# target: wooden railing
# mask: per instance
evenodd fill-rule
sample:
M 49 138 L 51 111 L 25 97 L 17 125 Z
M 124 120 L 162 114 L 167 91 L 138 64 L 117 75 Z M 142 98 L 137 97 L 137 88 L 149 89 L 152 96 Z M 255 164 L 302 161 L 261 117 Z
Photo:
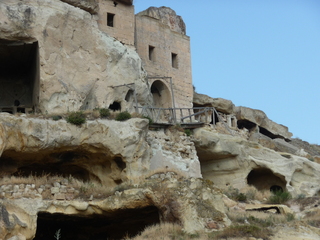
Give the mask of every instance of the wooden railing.
M 197 124 L 198 126 L 205 123 L 215 125 L 217 120 L 222 123 L 229 132 L 233 135 L 233 133 L 226 122 L 224 121 L 214 107 L 205 107 L 183 108 L 167 108 L 145 107 L 136 107 L 137 112 L 144 116 L 148 117 L 153 120 L 153 123 L 158 124 L 162 124 L 171 125 L 180 124 L 186 126 L 190 125 Z
M 138 111 L 141 115 L 146 116 L 152 119 L 154 123 L 170 123 L 174 124 L 183 123 L 187 124 L 188 123 L 211 123 L 215 124 L 215 117 L 216 115 L 219 119 L 219 115 L 215 108 L 211 107 L 205 107 L 183 108 L 167 108 L 145 107 L 138 107 Z

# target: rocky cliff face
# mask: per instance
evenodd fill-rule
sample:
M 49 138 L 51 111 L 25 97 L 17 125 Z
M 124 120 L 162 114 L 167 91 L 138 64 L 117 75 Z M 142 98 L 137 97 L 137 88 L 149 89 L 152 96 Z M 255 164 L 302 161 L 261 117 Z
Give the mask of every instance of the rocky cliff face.
M 129 90 L 127 87 L 114 88 L 112 87 L 124 84 L 134 83 L 140 102 L 152 102 L 145 77 L 146 74 L 141 65 L 141 60 L 135 50 L 122 44 L 99 30 L 94 16 L 88 12 L 58 0 L 30 1 L 15 1 L 0 1 L 0 39 L 10 41 L 7 45 L 37 43 L 38 47 L 38 59 L 34 67 L 41 70 L 37 79 L 35 79 L 33 97 L 37 103 L 36 108 L 43 113 L 60 113 L 82 109 L 92 109 L 96 107 L 107 107 L 115 101 L 122 103 L 122 109 L 130 108 L 129 104 L 124 100 Z
M 181 34 L 187 35 L 186 34 L 186 26 L 181 16 L 178 16 L 175 11 L 170 8 L 166 7 L 162 7 L 158 8 L 154 7 L 151 7 L 146 10 L 139 13 L 137 14 L 139 15 L 143 15 L 160 20 L 162 24 L 166 25 L 167 26 L 172 30 Z
M 205 125 L 185 133 L 178 125 L 159 129 L 150 128 L 149 120 L 142 118 L 134 118 L 123 122 L 98 118 L 90 120 L 79 126 L 72 125 L 63 119 L 54 122 L 50 116 L 76 110 L 93 109 L 97 107 L 107 107 L 114 102 L 120 103 L 123 111 L 133 106 L 127 97 L 130 88 L 114 86 L 134 83 L 138 101 L 144 104 L 152 103 L 151 95 L 140 58 L 134 49 L 124 45 L 98 30 L 94 14 L 97 10 L 97 1 L 50 0 L 36 1 L 3 0 L 0 4 L 0 49 L 4 53 L 0 60 L 3 64 L 15 60 L 9 54 L 13 46 L 29 49 L 29 43 L 36 47 L 34 55 L 34 90 L 13 74 L 10 79 L 0 77 L 0 97 L 6 97 L 13 92 L 23 97 L 26 92 L 34 94 L 29 98 L 37 98 L 37 115 L 0 113 L 0 239 L 47 239 L 62 231 L 65 239 L 107 239 L 119 239 L 125 236 L 125 230 L 132 237 L 147 226 L 161 222 L 179 223 L 186 232 L 193 233 L 200 230 L 210 232 L 225 229 L 231 222 L 225 213 L 227 209 L 245 209 L 240 204 L 234 203 L 222 194 L 222 190 L 230 187 L 240 189 L 253 185 L 258 191 L 279 189 L 290 192 L 294 196 L 316 197 L 320 194 L 319 159 L 319 146 L 314 146 L 300 140 L 292 139 L 288 128 L 270 120 L 264 112 L 244 107 L 236 107 L 231 101 L 194 93 L 194 107 L 214 107 L 216 111 Z M 185 34 L 185 24 L 173 10 L 164 7 L 160 9 L 151 8 L 141 13 L 158 19 L 175 31 Z M 17 65 L 13 64 L 8 67 L 13 70 Z M 15 85 L 10 85 L 13 77 Z

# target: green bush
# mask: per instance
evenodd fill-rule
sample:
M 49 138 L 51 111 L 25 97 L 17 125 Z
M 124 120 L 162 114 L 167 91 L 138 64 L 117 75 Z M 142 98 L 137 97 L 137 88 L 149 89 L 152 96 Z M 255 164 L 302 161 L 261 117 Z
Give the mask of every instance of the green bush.
M 230 186 L 227 190 L 224 191 L 224 194 L 229 198 L 235 201 L 239 201 L 244 202 L 248 199 L 247 198 L 246 194 L 242 193 L 240 193 L 239 189 L 235 188 L 234 188 Z
M 63 118 L 59 115 L 54 115 L 53 117 L 52 115 L 52 120 L 56 121 L 61 119 Z
M 131 118 L 131 114 L 129 112 L 125 111 L 123 112 L 121 112 L 118 114 L 117 115 L 115 119 L 115 120 L 120 121 L 124 121 Z
M 79 126 L 86 122 L 86 118 L 84 114 L 82 114 L 84 113 L 80 111 L 78 112 L 71 112 L 66 119 L 68 123 L 69 123 Z
M 143 116 L 143 118 L 145 118 L 149 120 L 149 124 L 150 126 L 153 122 L 153 121 L 150 117 L 146 116 Z
M 192 131 L 189 129 L 185 129 L 184 131 L 187 136 L 191 136 L 192 135 Z
M 99 108 L 100 117 L 102 118 L 106 118 L 110 116 L 110 110 L 105 108 L 101 108 L 100 110 Z
M 285 191 L 277 191 L 273 192 L 273 193 L 268 200 L 269 203 L 274 204 L 282 204 L 286 202 L 292 198 L 291 194 L 289 192 Z

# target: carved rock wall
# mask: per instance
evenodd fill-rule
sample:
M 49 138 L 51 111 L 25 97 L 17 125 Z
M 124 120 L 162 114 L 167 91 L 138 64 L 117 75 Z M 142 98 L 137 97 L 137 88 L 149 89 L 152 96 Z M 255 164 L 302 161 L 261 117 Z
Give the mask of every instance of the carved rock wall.
M 37 66 L 40 70 L 38 89 L 34 94 L 36 108 L 42 112 L 55 113 L 74 111 L 81 109 L 92 109 L 96 107 L 107 107 L 115 101 L 120 101 L 123 109 L 127 109 L 127 103 L 124 99 L 129 89 L 125 87 L 117 88 L 111 87 L 127 83 L 135 83 L 139 101 L 151 101 L 148 86 L 144 79 L 145 73 L 141 67 L 141 59 L 135 51 L 103 33 L 98 29 L 97 22 L 90 13 L 58 0 L 46 0 L 42 1 L 30 0 L 21 2 L 17 0 L 0 2 L 0 39 L 22 42 L 38 42 L 39 50 L 39 61 Z

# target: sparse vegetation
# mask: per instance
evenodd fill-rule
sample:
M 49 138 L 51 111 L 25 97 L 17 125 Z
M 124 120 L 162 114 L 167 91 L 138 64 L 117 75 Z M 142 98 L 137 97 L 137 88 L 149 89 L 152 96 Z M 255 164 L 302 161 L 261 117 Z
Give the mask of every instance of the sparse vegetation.
M 54 115 L 53 117 L 52 115 L 52 120 L 57 121 L 63 118 L 61 117 L 63 116 L 58 115 Z
M 285 191 L 276 191 L 269 197 L 268 202 L 268 203 L 275 204 L 282 204 L 286 202 L 292 198 L 291 194 L 289 192 Z
M 131 114 L 129 112 L 125 111 L 123 112 L 121 112 L 117 114 L 115 120 L 119 121 L 123 121 L 127 120 L 131 118 Z
M 100 108 L 99 111 L 101 119 L 102 118 L 106 118 L 110 116 L 110 110 L 106 108 Z
M 239 201 L 244 202 L 247 200 L 247 197 L 245 193 L 241 193 L 238 188 L 229 187 L 228 189 L 224 191 L 224 194 L 229 198 L 235 201 Z
M 143 118 L 145 118 L 149 120 L 149 125 L 153 124 L 153 120 L 149 117 L 147 116 L 143 116 Z
M 74 124 L 75 125 L 80 126 L 84 123 L 86 122 L 86 118 L 85 114 L 81 111 L 77 111 L 79 112 L 72 112 L 68 115 L 66 119 L 68 123 Z
M 185 129 L 184 131 L 187 136 L 191 136 L 192 135 L 192 131 L 189 129 Z
M 57 240 L 59 240 L 61 237 L 61 229 L 58 229 L 55 233 L 54 238 Z

